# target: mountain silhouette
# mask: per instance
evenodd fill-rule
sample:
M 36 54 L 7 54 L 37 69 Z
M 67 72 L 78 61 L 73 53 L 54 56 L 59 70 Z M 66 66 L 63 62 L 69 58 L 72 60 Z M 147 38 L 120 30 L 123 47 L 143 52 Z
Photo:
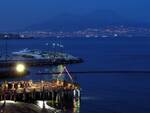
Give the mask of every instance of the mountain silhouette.
M 129 20 L 125 18 L 113 11 L 109 10 L 97 10 L 87 14 L 64 14 L 56 16 L 52 18 L 47 21 L 43 22 L 39 24 L 32 25 L 26 28 L 26 30 L 30 30 L 34 31 L 34 30 L 57 31 L 69 31 L 80 30 L 88 28 L 97 28 L 105 26 L 114 25 L 127 25 L 132 26 L 143 25 L 145 24 L 140 24 L 137 22 Z

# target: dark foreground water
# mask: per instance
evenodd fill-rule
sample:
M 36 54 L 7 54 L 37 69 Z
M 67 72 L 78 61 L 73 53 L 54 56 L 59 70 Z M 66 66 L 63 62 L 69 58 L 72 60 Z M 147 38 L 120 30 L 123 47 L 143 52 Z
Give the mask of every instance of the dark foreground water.
M 54 39 L 51 38 L 47 39 L 42 39 L 20 40 L 8 40 L 8 52 L 15 51 L 26 48 L 33 49 L 49 50 L 58 51 L 63 51 L 74 55 L 83 58 L 85 62 L 82 64 L 78 64 L 69 66 L 68 69 L 72 71 L 78 71 L 101 70 L 150 70 L 150 38 L 121 38 L 115 39 L 111 38 L 103 39 L 95 39 L 97 38 L 91 39 L 76 38 L 68 39 Z M 82 96 L 80 109 L 75 110 L 81 113 L 150 113 L 150 73 L 110 73 L 108 74 L 104 73 L 96 74 L 79 74 L 73 75 L 80 84 L 82 88 Z M 22 79 L 31 79 L 36 80 L 49 79 L 50 75 L 47 76 L 37 75 L 35 73 L 42 68 L 33 68 L 30 76 L 25 77 Z M 64 49 L 56 48 L 52 48 L 52 45 L 46 46 L 45 43 L 54 43 L 52 42 L 60 43 L 60 42 L 64 45 Z M 0 45 L 2 49 L 0 51 L 4 54 L 5 41 L 1 40 Z

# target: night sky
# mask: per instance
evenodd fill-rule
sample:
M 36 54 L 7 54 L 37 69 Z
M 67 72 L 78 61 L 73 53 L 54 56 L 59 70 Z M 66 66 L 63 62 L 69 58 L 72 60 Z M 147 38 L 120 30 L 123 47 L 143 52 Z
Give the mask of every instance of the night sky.
M 2 31 L 20 29 L 30 25 L 42 22 L 54 16 L 65 13 L 77 13 L 75 14 L 81 13 L 79 14 L 91 12 L 95 10 L 110 10 L 114 11 L 123 16 L 130 19 L 135 20 L 146 22 L 150 22 L 150 12 L 149 14 L 150 8 L 150 0 L 0 0 L 0 31 Z

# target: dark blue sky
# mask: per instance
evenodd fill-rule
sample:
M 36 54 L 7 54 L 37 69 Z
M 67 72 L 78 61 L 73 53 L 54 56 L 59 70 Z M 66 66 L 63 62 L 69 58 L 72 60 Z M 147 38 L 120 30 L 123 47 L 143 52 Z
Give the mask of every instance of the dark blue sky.
M 146 21 L 150 22 L 150 12 L 149 14 L 150 8 L 150 0 L 0 0 L 0 31 L 5 30 L 10 30 L 23 28 L 26 26 L 44 21 L 56 15 L 63 13 L 86 13 L 91 12 L 98 9 L 107 10 L 112 10 L 118 13 L 127 18 L 130 18 L 135 20 Z

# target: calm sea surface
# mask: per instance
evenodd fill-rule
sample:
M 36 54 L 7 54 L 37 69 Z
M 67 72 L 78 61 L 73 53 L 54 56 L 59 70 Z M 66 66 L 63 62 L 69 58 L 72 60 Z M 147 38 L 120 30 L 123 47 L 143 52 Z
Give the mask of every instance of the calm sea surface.
M 150 38 L 108 38 L 104 39 L 96 38 L 91 39 L 83 38 L 58 39 L 48 38 L 43 39 L 18 40 L 8 40 L 8 52 L 17 51 L 26 48 L 33 49 L 48 50 L 57 51 L 61 51 L 72 54 L 72 55 L 80 57 L 84 59 L 84 63 L 68 66 L 68 69 L 72 71 L 77 71 L 110 70 L 150 70 Z M 150 113 L 150 73 L 119 73 L 101 74 L 103 73 L 97 74 L 79 74 L 73 75 L 80 84 L 82 88 L 82 96 L 80 109 L 76 110 L 82 113 Z M 43 70 L 40 68 L 31 68 L 31 75 L 23 78 L 24 79 L 31 79 L 35 80 L 50 79 L 50 75 L 45 76 L 43 75 L 38 75 L 34 74 L 39 70 Z M 0 54 L 4 54 L 5 41 L 0 39 Z M 60 43 L 64 45 L 64 49 L 56 48 L 52 48 L 52 43 Z M 50 43 L 47 47 L 46 43 Z

